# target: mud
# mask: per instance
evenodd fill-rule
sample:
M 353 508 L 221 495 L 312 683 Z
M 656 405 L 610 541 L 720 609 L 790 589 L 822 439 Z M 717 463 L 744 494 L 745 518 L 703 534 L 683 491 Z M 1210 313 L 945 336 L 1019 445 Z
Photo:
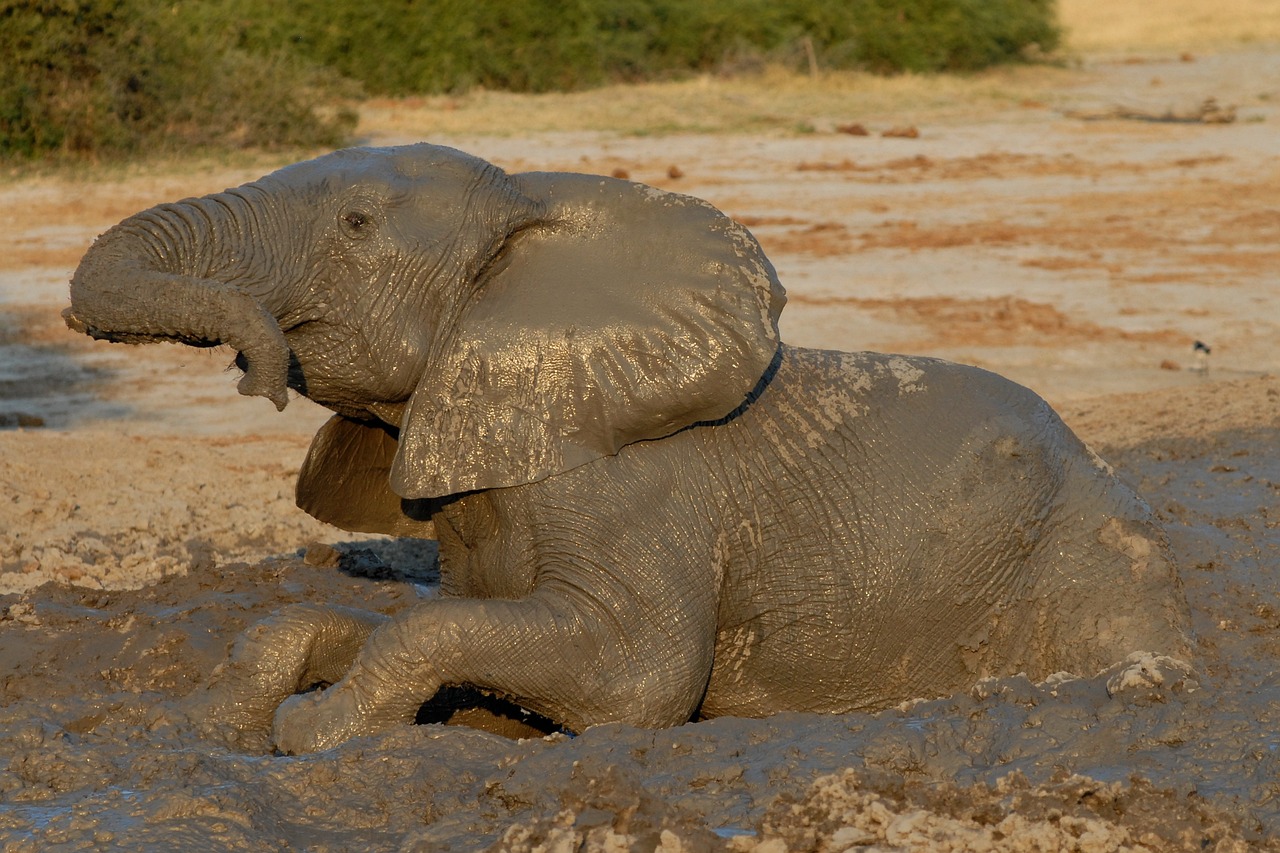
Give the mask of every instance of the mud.
M 847 135 L 631 138 L 598 135 L 441 139 L 515 169 L 628 170 L 633 178 L 704 196 L 751 226 L 769 252 L 792 296 L 783 332 L 794 344 L 931 353 L 996 369 L 1042 392 L 1091 445 L 1146 496 L 1167 528 L 1193 610 L 1198 643 L 1192 667 L 1140 656 L 1099 674 L 987 681 L 958 696 L 930 697 L 878 714 L 720 719 L 657 732 L 614 725 L 520 741 L 458 727 L 417 725 L 299 759 L 224 746 L 184 713 L 182 699 L 205 679 L 241 627 L 290 602 L 320 600 L 391 613 L 435 591 L 431 544 L 351 536 L 311 521 L 292 505 L 293 480 L 322 411 L 297 400 L 280 416 L 262 401 L 237 398 L 229 353 L 97 345 L 60 329 L 67 276 L 94 233 L 155 201 L 236 185 L 275 165 L 74 183 L 39 178 L 6 186 L 0 214 L 18 247 L 0 257 L 0 444 L 0 830 L 7 850 L 734 850 L 954 849 L 959 850 L 1280 849 L 1280 676 L 1280 288 L 1276 287 L 1280 146 L 1276 59 L 1263 51 L 1201 62 L 1089 67 L 1067 101 L 1113 103 L 1158 75 L 1171 98 L 1233 97 L 1239 120 L 1211 126 L 1073 120 L 1038 106 L 962 118 L 850 116 L 870 126 L 916 125 L 918 138 Z M 1212 345 L 1207 359 L 1191 350 L 1196 339 Z M 373 142 L 403 141 L 368 129 Z

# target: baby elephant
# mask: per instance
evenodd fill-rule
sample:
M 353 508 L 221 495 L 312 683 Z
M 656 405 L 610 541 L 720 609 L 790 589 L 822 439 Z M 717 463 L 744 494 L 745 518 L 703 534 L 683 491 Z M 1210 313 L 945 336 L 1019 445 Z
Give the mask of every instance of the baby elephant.
M 611 720 L 656 728 L 719 715 L 878 709 L 915 697 L 944 695 L 996 674 L 1092 673 L 1138 649 L 1185 656 L 1187 613 L 1178 580 L 1147 507 L 1031 392 L 988 372 L 928 358 L 796 349 L 777 340 L 784 290 L 752 235 L 706 203 L 626 181 L 566 173 L 511 174 L 453 149 L 425 145 L 338 151 L 215 195 L 158 206 L 129 218 L 98 238 L 74 276 L 66 319 L 71 328 L 111 341 L 231 345 L 244 372 L 239 390 L 285 405 L 289 387 L 336 412 L 315 438 L 298 480 L 298 503 L 310 514 L 348 530 L 438 537 L 443 593 L 391 618 L 319 605 L 288 609 L 245 633 L 216 677 L 207 701 L 232 727 L 269 729 L 282 752 L 309 752 L 406 722 L 443 687 L 464 686 L 509 699 L 574 731 Z

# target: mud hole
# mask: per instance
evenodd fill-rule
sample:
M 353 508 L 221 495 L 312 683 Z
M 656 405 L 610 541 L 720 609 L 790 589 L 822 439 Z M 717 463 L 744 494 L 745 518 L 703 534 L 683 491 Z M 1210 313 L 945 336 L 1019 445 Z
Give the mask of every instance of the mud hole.
M 720 719 L 656 732 L 609 724 L 574 737 L 512 739 L 440 724 L 410 726 L 299 759 L 229 748 L 201 735 L 203 721 L 187 719 L 182 698 L 203 683 L 241 627 L 288 603 L 319 600 L 392 612 L 436 592 L 432 543 L 355 537 L 313 522 L 292 505 L 292 481 L 324 412 L 295 400 L 283 414 L 235 394 L 229 352 L 97 344 L 62 332 L 66 282 L 77 258 L 97 232 L 156 201 L 200 194 L 257 177 L 277 164 L 138 173 L 91 181 L 33 179 L 4 186 L 0 218 L 14 238 L 0 259 L 0 841 L 6 850 L 1280 850 L 1280 91 L 1259 82 L 1231 126 L 1080 122 L 1038 107 L 932 120 L 927 115 L 878 119 L 920 128 L 918 138 L 806 136 L 633 137 L 569 134 L 437 139 L 516 168 L 626 169 L 632 178 L 705 197 L 752 228 L 777 266 L 791 296 L 782 331 L 792 343 L 841 349 L 902 349 L 970 362 L 999 371 L 1036 389 L 1151 503 L 1165 525 L 1193 608 L 1198 651 L 1193 671 L 1148 656 L 1040 684 L 1008 677 L 876 714 Z M 1142 66 L 1141 75 L 1166 75 L 1169 95 L 1194 102 L 1225 84 L 1213 74 L 1265 81 L 1275 61 L 1265 52 L 1218 58 L 1198 78 L 1186 64 Z M 1125 65 L 1083 70 L 1063 99 L 1123 100 L 1139 74 Z M 412 141 L 373 129 L 378 145 Z M 1195 356 L 1192 343 L 1208 342 L 1211 356 Z

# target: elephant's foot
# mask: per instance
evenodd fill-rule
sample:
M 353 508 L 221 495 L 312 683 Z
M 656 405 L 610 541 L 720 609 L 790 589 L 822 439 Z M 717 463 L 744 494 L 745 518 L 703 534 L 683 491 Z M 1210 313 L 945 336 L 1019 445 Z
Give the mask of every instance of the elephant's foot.
M 363 712 L 362 705 L 351 686 L 343 684 L 326 690 L 293 696 L 281 704 L 276 712 L 273 733 L 274 746 L 280 753 L 294 755 L 315 752 L 328 749 L 358 736 L 375 734 L 398 722 L 413 723 L 413 715 L 402 721 L 375 717 Z
M 412 648 L 405 645 L 402 627 L 393 621 L 369 637 L 341 680 L 326 689 L 290 697 L 279 706 L 274 719 L 273 738 L 276 751 L 288 754 L 299 754 L 328 749 L 354 737 L 375 734 L 399 724 L 412 724 L 421 705 L 439 689 L 441 683 L 427 660 L 417 659 Z
M 376 613 L 319 605 L 304 604 L 290 606 L 250 627 L 238 637 L 227 660 L 215 669 L 207 686 L 185 699 L 183 711 L 203 732 L 243 748 L 263 748 L 271 731 L 276 708 L 289 697 L 312 686 L 334 683 L 342 678 L 371 632 L 387 618 Z

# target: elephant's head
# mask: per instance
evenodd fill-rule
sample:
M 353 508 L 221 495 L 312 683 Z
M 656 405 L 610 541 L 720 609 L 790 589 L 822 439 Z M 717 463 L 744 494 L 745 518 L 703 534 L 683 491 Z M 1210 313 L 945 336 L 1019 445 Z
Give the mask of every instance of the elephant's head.
M 401 149 L 352 149 L 288 167 L 249 184 L 201 198 L 161 205 L 128 218 L 99 238 L 73 276 L 68 324 L 97 337 L 134 342 L 171 339 L 195 345 L 230 344 L 245 374 L 241 393 L 266 396 L 283 409 L 286 383 L 321 404 L 356 417 L 369 417 L 369 408 L 404 403 L 422 376 L 437 329 L 449 326 L 469 297 L 478 273 L 512 233 L 540 219 L 542 207 L 519 193 L 501 169 L 456 151 L 427 145 Z
M 560 174 L 508 175 L 495 166 L 452 149 L 425 145 L 341 151 L 281 170 L 240 188 L 145 210 L 109 230 L 86 255 L 72 280 L 68 325 L 96 337 L 129 342 L 175 340 L 195 345 L 229 344 L 245 374 L 239 389 L 285 406 L 286 385 L 339 413 L 313 445 L 299 492 L 347 489 L 352 469 L 379 471 L 402 498 L 434 498 L 469 490 L 523 484 L 735 410 L 761 379 L 777 351 L 776 319 L 785 298 L 772 268 L 749 233 L 703 202 L 612 179 Z M 386 526 L 343 517 L 348 527 Z M 334 521 L 333 511 L 308 506 L 308 510 Z

